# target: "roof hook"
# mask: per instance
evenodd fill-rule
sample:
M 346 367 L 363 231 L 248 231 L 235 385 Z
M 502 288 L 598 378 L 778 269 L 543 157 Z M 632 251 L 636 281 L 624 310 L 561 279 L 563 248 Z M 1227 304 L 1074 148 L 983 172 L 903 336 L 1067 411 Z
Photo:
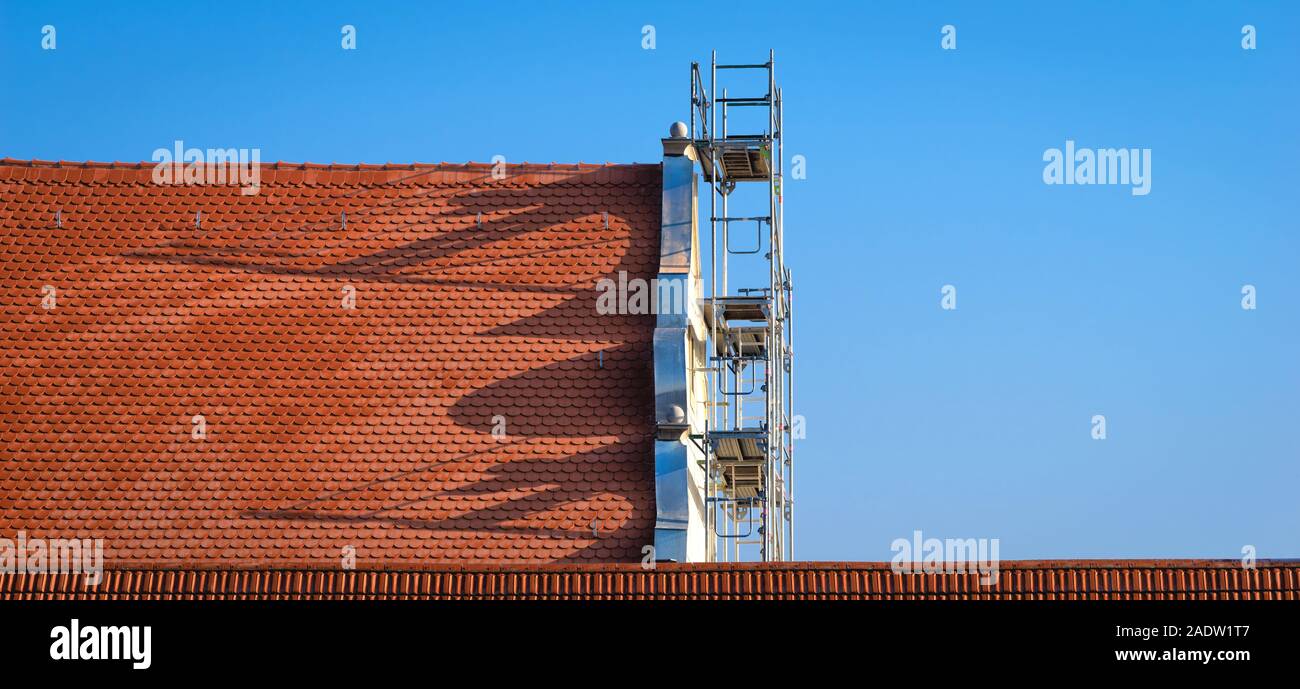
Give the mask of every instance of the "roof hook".
M 201 210 L 197 210 L 195 217 L 195 229 L 201 229 Z
M 56 228 L 62 229 L 63 225 L 62 226 L 61 208 L 56 211 Z

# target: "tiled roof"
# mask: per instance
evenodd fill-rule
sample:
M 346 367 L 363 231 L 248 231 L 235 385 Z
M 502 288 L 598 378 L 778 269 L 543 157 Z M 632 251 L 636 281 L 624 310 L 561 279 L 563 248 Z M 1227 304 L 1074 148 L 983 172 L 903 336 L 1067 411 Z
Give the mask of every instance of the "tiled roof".
M 151 164 L 50 163 L 4 159 L 0 169 L 0 538 L 102 538 L 109 566 L 337 566 L 351 545 L 360 568 L 450 561 L 530 562 L 639 561 L 653 530 L 651 316 L 597 316 L 595 282 L 605 276 L 653 277 L 657 267 L 661 180 L 658 165 L 509 165 L 504 179 L 493 179 L 491 165 L 322 166 L 263 165 L 260 193 L 242 196 L 239 187 L 162 185 L 151 182 Z
M 981 586 L 978 574 L 894 574 L 887 563 L 806 563 L 666 565 L 648 571 L 637 565 L 603 565 L 429 566 L 403 571 L 350 571 L 310 569 L 206 570 L 147 569 L 106 572 L 98 587 L 87 587 L 84 575 L 52 574 L 0 574 L 0 599 L 138 599 L 142 598 L 369 599 L 594 599 L 599 600 L 672 599 L 937 600 L 952 599 L 999 600 L 1224 600 L 1300 600 L 1300 562 L 1259 562 L 1249 570 L 1236 561 L 1067 560 L 1001 562 L 996 586 Z

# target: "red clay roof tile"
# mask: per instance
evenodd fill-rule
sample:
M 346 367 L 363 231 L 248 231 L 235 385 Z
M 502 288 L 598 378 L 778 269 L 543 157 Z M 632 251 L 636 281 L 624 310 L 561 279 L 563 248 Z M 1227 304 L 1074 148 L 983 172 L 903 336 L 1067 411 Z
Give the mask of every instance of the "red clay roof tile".
M 620 270 L 649 279 L 658 266 L 659 166 L 509 166 L 505 180 L 491 179 L 492 165 L 263 165 L 260 193 L 245 197 L 236 186 L 154 185 L 151 163 L 54 163 L 4 159 L 0 166 L 0 529 L 44 537 L 101 537 L 110 563 L 171 562 L 186 566 L 338 563 L 344 546 L 356 546 L 358 563 L 387 565 L 485 559 L 524 562 L 637 561 L 652 538 L 651 316 L 596 316 L 594 283 Z M 192 438 L 194 415 L 204 416 L 206 439 Z M 42 308 L 45 285 L 55 288 L 55 308 Z M 505 417 L 506 438 L 491 435 L 497 415 Z M 354 289 L 355 310 L 343 308 L 344 288 Z

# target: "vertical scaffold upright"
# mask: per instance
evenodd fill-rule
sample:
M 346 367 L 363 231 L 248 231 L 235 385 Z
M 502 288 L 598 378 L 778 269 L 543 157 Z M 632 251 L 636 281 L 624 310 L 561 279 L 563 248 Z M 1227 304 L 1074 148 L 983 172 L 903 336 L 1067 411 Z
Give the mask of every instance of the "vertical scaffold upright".
M 703 437 L 705 485 L 706 523 L 710 540 L 710 558 L 719 561 L 752 560 L 775 561 L 793 559 L 794 475 L 793 439 L 792 282 L 783 257 L 783 137 L 781 92 L 776 84 L 773 52 L 760 64 L 719 64 L 713 52 L 707 90 L 699 63 L 692 63 L 690 137 L 699 157 L 703 178 L 709 186 L 710 292 L 701 305 L 708 331 L 708 416 Z M 765 95 L 733 97 L 726 88 L 719 95 L 718 72 L 739 76 L 743 70 L 767 75 Z M 728 114 L 752 127 L 763 109 L 768 117 L 762 132 L 731 133 Z M 734 227 L 749 228 L 752 222 L 758 241 L 732 236 Z M 761 284 L 765 277 L 767 285 L 731 289 L 731 284 Z M 766 188 L 766 209 L 757 193 Z

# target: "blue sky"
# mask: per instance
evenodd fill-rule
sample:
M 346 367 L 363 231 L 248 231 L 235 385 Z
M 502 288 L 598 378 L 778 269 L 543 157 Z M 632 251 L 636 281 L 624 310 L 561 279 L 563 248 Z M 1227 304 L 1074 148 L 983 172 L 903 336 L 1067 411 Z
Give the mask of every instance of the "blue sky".
M 259 147 L 264 161 L 363 162 L 456 161 L 657 162 L 668 123 L 686 117 L 688 65 L 716 48 L 724 61 L 759 61 L 774 47 L 786 101 L 787 153 L 807 157 L 807 177 L 786 186 L 786 246 L 796 280 L 798 409 L 808 420 L 808 438 L 799 444 L 797 550 L 799 559 L 888 560 L 891 541 L 921 529 L 928 537 L 999 538 L 1001 557 L 1237 557 L 1248 543 L 1263 557 L 1300 557 L 1300 290 L 1297 286 L 1300 126 L 1300 8 L 1290 3 L 854 3 L 756 3 L 710 22 L 695 4 L 416 3 L 400 15 L 380 3 L 82 3 L 6 3 L 0 9 L 0 157 L 138 161 L 179 138 L 194 146 Z M 1135 197 L 1123 186 L 1045 186 L 1042 154 L 1070 139 L 1085 148 L 1151 148 L 1151 194 Z M 339 49 L 343 24 L 357 27 L 357 51 Z M 57 27 L 57 51 L 40 50 L 42 25 Z M 957 310 L 940 309 L 940 287 L 958 288 Z M 941 26 L 957 28 L 957 50 L 941 50 Z M 1258 309 L 1240 308 L 1244 284 L 1257 286 Z M 1256 26 L 1257 50 L 1242 50 L 1241 26 Z M 1107 416 L 1107 439 L 1090 437 L 1095 413 Z M 656 27 L 656 49 L 643 51 L 641 29 Z

